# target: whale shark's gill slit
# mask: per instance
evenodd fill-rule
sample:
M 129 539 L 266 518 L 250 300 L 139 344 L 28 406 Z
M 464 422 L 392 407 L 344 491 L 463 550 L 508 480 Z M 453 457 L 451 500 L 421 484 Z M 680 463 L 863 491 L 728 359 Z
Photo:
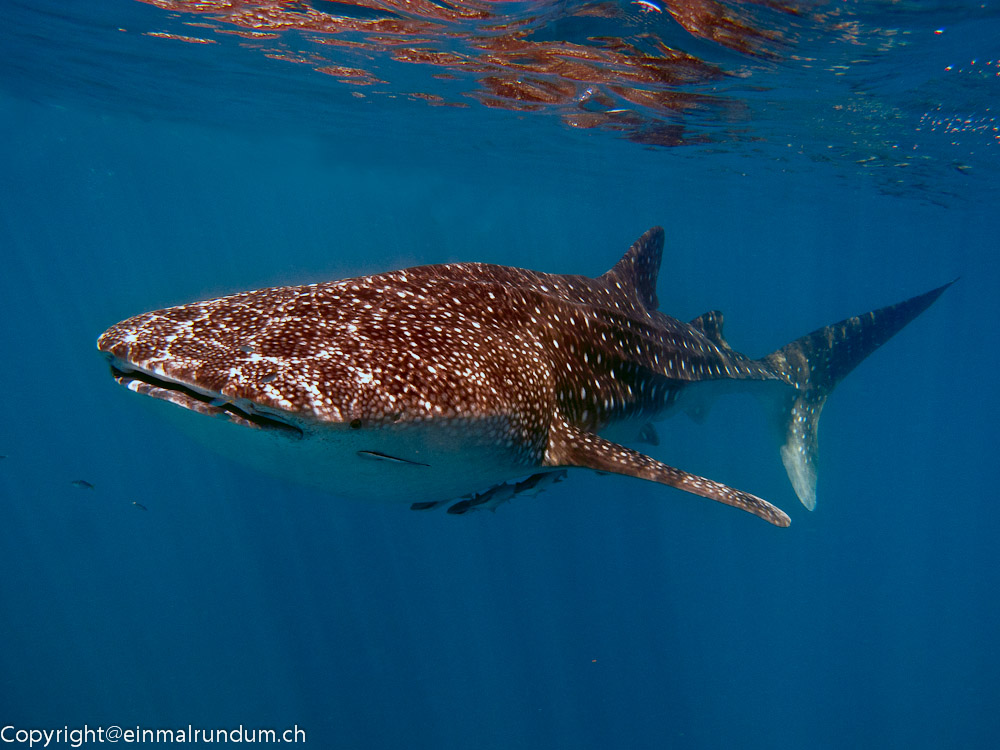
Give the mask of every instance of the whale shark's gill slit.
M 299 427 L 279 419 L 255 413 L 242 409 L 235 404 L 217 396 L 212 396 L 201 393 L 179 383 L 158 378 L 148 373 L 137 370 L 124 370 L 112 364 L 110 368 L 113 376 L 119 383 L 126 385 L 131 381 L 137 381 L 164 392 L 180 396 L 181 400 L 171 399 L 175 404 L 191 409 L 195 403 L 204 405 L 203 410 L 209 413 L 230 415 L 238 421 L 249 424 L 258 428 L 277 432 L 292 438 L 303 438 L 303 432 Z

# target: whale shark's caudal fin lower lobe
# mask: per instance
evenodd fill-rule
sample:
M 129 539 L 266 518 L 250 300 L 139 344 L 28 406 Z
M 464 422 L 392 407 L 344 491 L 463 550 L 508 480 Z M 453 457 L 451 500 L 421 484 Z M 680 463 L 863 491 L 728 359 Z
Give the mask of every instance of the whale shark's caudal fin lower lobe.
M 780 448 L 781 458 L 796 493 L 805 507 L 812 510 L 816 505 L 817 455 L 817 430 L 820 415 L 827 398 L 837 384 L 863 360 L 925 310 L 954 282 L 950 282 L 926 293 L 892 305 L 821 328 L 792 342 L 762 359 L 767 366 L 788 380 L 796 389 L 782 401 L 780 418 L 784 433 L 784 442 Z

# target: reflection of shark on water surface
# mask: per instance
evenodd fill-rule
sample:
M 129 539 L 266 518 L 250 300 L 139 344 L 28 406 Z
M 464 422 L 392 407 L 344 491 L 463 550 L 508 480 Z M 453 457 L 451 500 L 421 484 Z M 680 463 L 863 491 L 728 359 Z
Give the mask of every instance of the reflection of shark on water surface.
M 424 509 L 464 497 L 451 512 L 494 506 L 518 494 L 531 494 L 561 478 L 564 468 L 579 467 L 647 479 L 747 510 L 778 526 L 789 525 L 788 515 L 758 497 L 672 467 L 608 439 L 609 433 L 656 438 L 648 423 L 731 386 L 770 388 L 782 424 L 781 457 L 798 497 L 809 509 L 815 505 L 817 425 L 826 398 L 840 379 L 937 299 L 947 285 L 906 301 L 817 330 L 758 360 L 733 351 L 722 336 L 722 314 L 711 311 L 686 324 L 659 312 L 655 288 L 663 244 L 662 228 L 645 233 L 612 269 L 598 278 L 552 274 L 479 263 L 433 265 L 315 285 L 264 289 L 142 314 L 112 326 L 99 338 L 98 347 L 108 354 L 115 379 L 127 388 L 217 419 L 195 418 L 213 444 L 261 468 L 348 496 L 404 500 Z

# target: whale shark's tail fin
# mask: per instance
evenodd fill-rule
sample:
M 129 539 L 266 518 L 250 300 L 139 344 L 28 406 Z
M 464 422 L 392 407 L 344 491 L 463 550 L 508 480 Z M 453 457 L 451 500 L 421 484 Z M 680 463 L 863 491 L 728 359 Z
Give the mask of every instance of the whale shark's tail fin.
M 781 403 L 781 423 L 784 434 L 784 442 L 780 449 L 782 461 L 796 493 L 805 507 L 812 510 L 816 505 L 817 455 L 817 431 L 820 414 L 829 395 L 837 384 L 862 361 L 926 309 L 951 285 L 954 281 L 926 293 L 892 305 L 821 328 L 790 343 L 762 359 L 765 364 L 796 388 Z

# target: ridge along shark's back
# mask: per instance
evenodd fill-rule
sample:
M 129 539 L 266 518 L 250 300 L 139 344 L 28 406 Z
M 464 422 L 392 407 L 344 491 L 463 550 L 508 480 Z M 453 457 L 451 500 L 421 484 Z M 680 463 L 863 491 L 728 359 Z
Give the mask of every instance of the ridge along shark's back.
M 335 282 L 259 290 L 138 315 L 109 328 L 97 343 L 109 357 L 116 380 L 133 390 L 219 419 L 245 436 L 266 437 L 271 467 L 346 495 L 391 495 L 428 508 L 448 499 L 489 497 L 490 508 L 517 491 L 477 493 L 486 487 L 541 487 L 540 479 L 505 486 L 505 480 L 576 467 L 623 474 L 661 483 L 747 510 L 777 525 L 787 525 L 789 517 L 758 497 L 679 470 L 598 435 L 611 426 L 654 420 L 671 410 L 680 394 L 708 381 L 766 381 L 783 386 L 787 394 L 780 407 L 791 439 L 781 451 L 794 486 L 805 504 L 815 497 L 815 431 L 822 402 L 843 375 L 932 302 L 944 289 L 815 332 L 758 361 L 734 351 L 722 336 L 722 315 L 712 311 L 687 324 L 657 311 L 656 281 L 663 248 L 663 230 L 657 226 L 644 234 L 606 274 L 592 278 L 473 263 L 425 266 Z

